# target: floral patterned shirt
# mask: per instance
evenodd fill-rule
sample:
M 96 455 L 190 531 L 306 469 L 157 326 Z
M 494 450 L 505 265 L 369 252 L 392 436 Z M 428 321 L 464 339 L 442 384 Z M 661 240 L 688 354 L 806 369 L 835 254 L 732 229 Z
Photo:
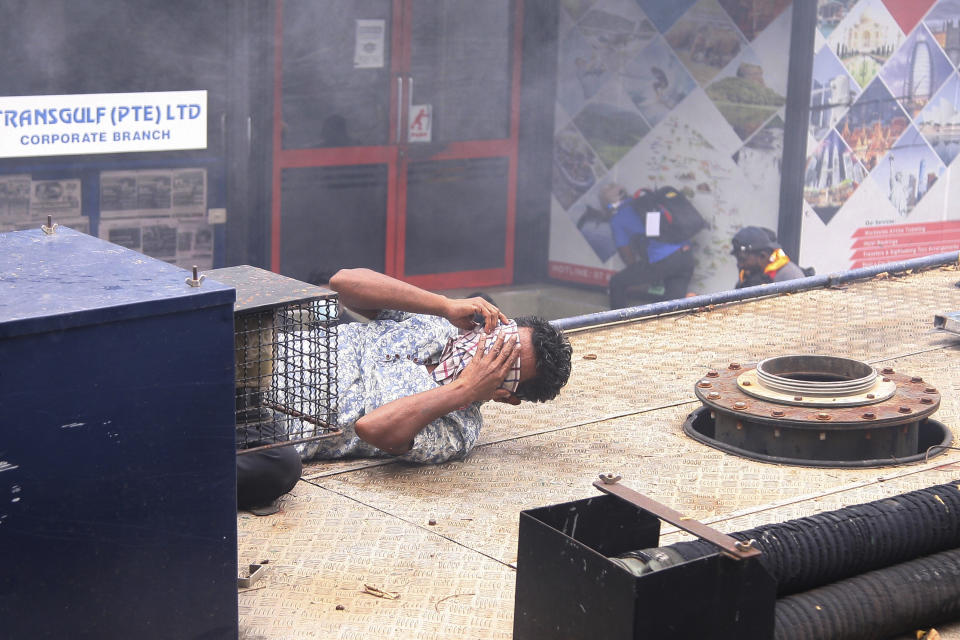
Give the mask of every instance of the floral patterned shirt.
M 392 401 L 439 386 L 424 365 L 436 363 L 448 340 L 458 335 L 458 329 L 445 319 L 434 316 L 384 310 L 375 320 L 368 323 L 351 323 L 338 326 L 337 349 L 337 390 L 338 422 L 343 434 L 297 445 L 304 460 L 316 460 L 354 457 L 379 457 L 391 455 L 359 439 L 353 428 L 354 423 L 366 413 Z M 477 442 L 482 425 L 479 402 L 456 410 L 430 423 L 416 435 L 411 450 L 397 458 L 419 463 L 438 463 L 466 456 Z

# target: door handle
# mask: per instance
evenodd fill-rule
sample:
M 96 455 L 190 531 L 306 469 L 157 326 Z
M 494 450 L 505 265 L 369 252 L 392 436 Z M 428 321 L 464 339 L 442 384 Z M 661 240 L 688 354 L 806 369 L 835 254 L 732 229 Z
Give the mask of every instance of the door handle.
M 401 140 L 401 131 L 403 128 L 403 97 L 404 93 L 403 88 L 403 75 L 397 75 L 397 114 L 395 138 L 395 143 L 399 144 Z
M 410 122 L 413 105 L 413 79 L 412 75 L 408 75 L 408 81 L 406 107 L 407 111 L 406 120 L 404 128 L 404 133 L 405 141 L 409 143 L 409 134 Z

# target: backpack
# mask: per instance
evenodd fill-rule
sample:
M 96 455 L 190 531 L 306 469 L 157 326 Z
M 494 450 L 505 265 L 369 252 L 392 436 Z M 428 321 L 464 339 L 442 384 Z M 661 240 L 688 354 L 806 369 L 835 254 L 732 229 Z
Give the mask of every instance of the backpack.
M 659 235 L 656 239 L 666 243 L 677 244 L 687 241 L 707 225 L 705 220 L 683 193 L 673 187 L 669 186 L 654 190 L 641 189 L 636 192 L 632 204 L 638 215 L 644 216 L 649 212 L 659 211 L 661 213 Z

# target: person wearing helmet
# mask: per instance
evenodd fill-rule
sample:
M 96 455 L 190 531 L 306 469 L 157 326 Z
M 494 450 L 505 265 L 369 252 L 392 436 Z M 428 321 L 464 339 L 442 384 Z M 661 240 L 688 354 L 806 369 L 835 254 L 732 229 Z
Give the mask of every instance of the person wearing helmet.
M 804 277 L 808 274 L 790 259 L 779 244 L 775 232 L 767 228 L 754 226 L 746 226 L 736 233 L 732 240 L 732 254 L 736 257 L 739 274 L 736 289 L 774 282 L 780 282 Z

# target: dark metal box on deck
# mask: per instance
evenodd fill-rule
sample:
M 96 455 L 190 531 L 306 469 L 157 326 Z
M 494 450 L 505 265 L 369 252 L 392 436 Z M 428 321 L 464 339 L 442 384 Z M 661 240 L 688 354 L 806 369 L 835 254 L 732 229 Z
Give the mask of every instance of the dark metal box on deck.
M 772 638 L 776 583 L 755 558 L 737 560 L 718 553 L 637 577 L 610 560 L 623 552 L 659 547 L 660 520 L 655 514 L 611 494 L 528 510 L 520 513 L 513 640 L 603 640 L 666 639 L 738 640 Z
M 5 552 L 0 578 L 0 635 L 4 638 L 235 638 L 237 634 L 237 568 L 233 353 L 233 289 L 209 280 L 194 288 L 185 283 L 188 271 L 63 227 L 50 235 L 38 230 L 0 234 L 0 546 Z

